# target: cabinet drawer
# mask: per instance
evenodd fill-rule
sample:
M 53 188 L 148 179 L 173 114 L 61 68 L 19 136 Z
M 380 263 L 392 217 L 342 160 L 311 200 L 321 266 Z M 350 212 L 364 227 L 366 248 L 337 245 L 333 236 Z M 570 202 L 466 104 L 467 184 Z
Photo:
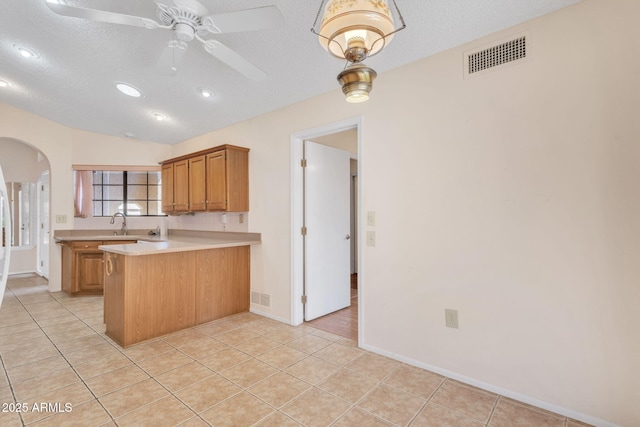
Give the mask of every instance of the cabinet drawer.
M 71 243 L 71 246 L 74 251 L 99 251 L 98 247 L 104 243 L 101 241 L 75 241 Z

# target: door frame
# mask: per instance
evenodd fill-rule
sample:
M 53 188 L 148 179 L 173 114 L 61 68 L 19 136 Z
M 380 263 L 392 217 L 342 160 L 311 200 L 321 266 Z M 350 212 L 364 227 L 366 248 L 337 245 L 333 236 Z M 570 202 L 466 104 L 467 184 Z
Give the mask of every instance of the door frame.
M 310 140 L 314 138 L 349 130 L 356 129 L 358 157 L 357 176 L 358 181 L 357 210 L 356 214 L 359 219 L 362 201 L 362 117 L 358 116 L 318 127 L 292 133 L 290 138 L 291 168 L 291 325 L 300 325 L 304 321 L 302 300 L 304 277 L 304 260 L 303 251 L 304 243 L 301 231 L 303 224 L 303 204 L 304 198 L 303 171 L 300 162 L 303 156 L 303 146 L 304 140 Z M 358 345 L 361 345 L 363 335 L 361 285 L 364 280 L 364 271 L 362 267 L 361 226 L 361 221 L 358 221 L 357 234 L 358 266 L 358 302 L 359 306 L 358 315 Z
M 36 271 L 39 275 L 48 279 L 50 274 L 49 263 L 50 256 L 49 253 L 50 247 L 50 219 L 51 215 L 50 212 L 51 208 L 50 199 L 50 170 L 42 171 L 37 182 L 37 219 L 36 223 L 37 227 L 36 237 L 37 241 L 37 258 Z M 49 242 L 46 246 L 43 243 L 45 236 Z M 43 194 L 49 195 L 45 201 Z M 47 189 L 46 194 L 43 187 L 46 185 Z M 45 213 L 45 204 L 49 206 Z

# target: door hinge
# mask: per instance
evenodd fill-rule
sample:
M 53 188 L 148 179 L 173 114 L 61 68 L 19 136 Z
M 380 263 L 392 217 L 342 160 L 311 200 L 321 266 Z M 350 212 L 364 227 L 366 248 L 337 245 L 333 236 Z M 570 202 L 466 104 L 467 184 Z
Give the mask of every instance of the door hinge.
M 301 298 L 301 300 L 302 304 L 306 304 L 307 302 L 307 297 L 306 295 L 302 295 Z
M 304 236 L 308 235 L 307 234 L 307 227 L 305 226 L 304 225 L 301 229 L 301 234 Z
M 301 167 L 305 168 L 306 166 L 307 168 L 307 160 L 305 159 L 301 159 Z

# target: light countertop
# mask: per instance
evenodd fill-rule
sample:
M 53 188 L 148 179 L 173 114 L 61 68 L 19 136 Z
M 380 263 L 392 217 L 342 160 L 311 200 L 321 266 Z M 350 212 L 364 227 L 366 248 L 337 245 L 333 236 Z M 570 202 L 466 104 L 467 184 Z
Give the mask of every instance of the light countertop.
M 100 240 L 104 241 L 111 240 L 137 240 L 138 243 L 130 244 L 100 245 L 99 249 L 107 252 L 131 256 L 149 255 L 176 252 L 212 249 L 260 244 L 262 239 L 260 233 L 219 232 L 205 231 L 170 230 L 167 236 L 150 236 L 142 232 L 138 233 L 132 230 L 127 236 L 117 235 L 119 236 L 110 235 L 103 230 L 61 230 L 56 232 L 54 237 L 56 241 L 61 243 L 75 241 Z

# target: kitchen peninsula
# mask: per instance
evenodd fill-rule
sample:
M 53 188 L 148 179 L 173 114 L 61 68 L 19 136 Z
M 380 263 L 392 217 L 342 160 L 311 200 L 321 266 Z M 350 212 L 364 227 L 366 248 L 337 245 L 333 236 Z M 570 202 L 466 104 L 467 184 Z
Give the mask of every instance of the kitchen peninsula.
M 199 231 L 176 231 L 172 230 L 165 241 L 148 242 L 140 241 L 134 244 L 108 245 L 98 246 L 104 253 L 104 313 L 107 335 L 123 347 L 233 314 L 249 310 L 250 300 L 250 245 L 260 244 L 260 233 L 203 232 Z

